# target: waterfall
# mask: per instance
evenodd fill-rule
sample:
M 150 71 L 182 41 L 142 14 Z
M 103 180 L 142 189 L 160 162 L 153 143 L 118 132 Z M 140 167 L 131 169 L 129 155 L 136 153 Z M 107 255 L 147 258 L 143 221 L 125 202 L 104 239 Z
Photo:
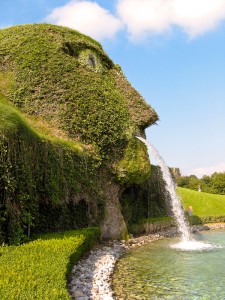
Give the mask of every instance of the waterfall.
M 136 136 L 136 138 L 143 142 L 153 154 L 155 157 L 162 171 L 163 178 L 164 180 L 166 185 L 166 189 L 169 193 L 171 199 L 171 203 L 172 209 L 178 228 L 178 229 L 181 234 L 182 239 L 184 242 L 190 240 L 190 232 L 189 227 L 185 219 L 184 211 L 181 205 L 181 203 L 179 197 L 176 192 L 175 187 L 175 185 L 169 170 L 165 163 L 163 159 L 160 155 L 155 147 L 143 138 L 139 136 Z

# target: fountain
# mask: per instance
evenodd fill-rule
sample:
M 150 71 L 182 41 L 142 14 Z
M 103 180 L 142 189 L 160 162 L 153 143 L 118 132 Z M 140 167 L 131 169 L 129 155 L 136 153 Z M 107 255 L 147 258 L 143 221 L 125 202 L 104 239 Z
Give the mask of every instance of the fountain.
M 225 258 L 225 231 L 208 231 L 204 234 L 196 234 L 194 239 L 190 231 L 188 223 L 185 218 L 185 214 L 176 191 L 174 183 L 168 168 L 158 152 L 150 143 L 140 136 L 135 136 L 146 145 L 156 158 L 161 169 L 166 188 L 170 195 L 172 209 L 177 226 L 181 236 L 180 242 L 177 242 L 177 238 L 162 239 L 155 243 L 150 243 L 128 252 L 118 261 L 116 269 L 113 276 L 113 283 L 116 299 L 218 299 L 225 299 L 225 292 L 224 287 L 225 283 L 224 274 L 224 268 L 222 262 Z
M 172 209 L 177 226 L 179 231 L 181 235 L 181 242 L 180 242 L 170 247 L 178 250 L 189 251 L 200 251 L 208 249 L 212 249 L 215 247 L 208 242 L 195 241 L 191 236 L 189 226 L 185 218 L 184 211 L 181 205 L 180 199 L 176 192 L 175 185 L 169 170 L 165 162 L 155 147 L 150 143 L 141 137 L 136 135 L 135 137 L 145 144 L 149 150 L 153 153 L 162 171 L 163 178 L 166 185 L 166 189 L 170 195 Z

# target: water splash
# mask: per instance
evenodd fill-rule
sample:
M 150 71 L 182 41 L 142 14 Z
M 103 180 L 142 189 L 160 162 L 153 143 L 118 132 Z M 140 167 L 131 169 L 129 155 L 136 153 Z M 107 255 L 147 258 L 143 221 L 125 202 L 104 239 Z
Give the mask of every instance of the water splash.
M 191 240 L 189 227 L 186 221 L 183 209 L 179 198 L 177 194 L 175 189 L 175 185 L 169 170 L 165 162 L 155 147 L 143 138 L 139 136 L 135 136 L 137 138 L 145 144 L 153 154 L 155 157 L 162 171 L 163 178 L 166 184 L 166 190 L 169 192 L 171 199 L 172 210 L 178 227 L 179 232 L 181 233 L 182 241 L 186 242 Z
M 181 242 L 171 245 L 169 247 L 181 251 L 209 251 L 215 249 L 222 247 L 218 245 L 209 244 L 211 243 L 201 241 L 197 241 L 191 238 L 189 226 L 185 218 L 184 211 L 181 205 L 180 199 L 176 192 L 175 185 L 169 170 L 165 162 L 155 147 L 150 143 L 140 136 L 135 136 L 146 145 L 155 157 L 162 171 L 163 178 L 166 184 L 166 190 L 169 192 L 171 200 L 172 209 L 178 229 L 181 234 L 181 238 L 182 238 Z

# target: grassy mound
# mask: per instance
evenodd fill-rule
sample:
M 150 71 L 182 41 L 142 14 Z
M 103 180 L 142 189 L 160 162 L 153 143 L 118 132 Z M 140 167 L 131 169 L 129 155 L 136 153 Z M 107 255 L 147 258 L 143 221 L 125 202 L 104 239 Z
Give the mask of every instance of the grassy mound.
M 100 232 L 98 228 L 90 228 L 77 231 L 70 231 L 62 233 L 52 234 L 46 234 L 41 236 L 37 239 L 29 243 L 18 246 L 0 247 L 0 299 L 4 300 L 9 299 L 44 299 L 59 300 L 71 299 L 66 287 L 67 281 L 67 277 L 73 266 L 85 251 L 89 250 L 93 244 L 99 238 Z
M 219 219 L 220 216 L 225 216 L 225 196 L 223 195 L 218 195 L 201 192 L 195 191 L 188 189 L 178 187 L 177 190 L 178 193 L 181 197 L 183 206 L 187 212 L 188 210 L 188 206 L 192 206 L 193 210 L 193 215 L 196 216 L 205 221 L 207 221 L 207 218 L 203 218 L 206 217 L 212 217 L 210 218 L 212 219 L 208 218 L 208 221 L 220 220 Z
M 30 116 L 34 116 L 47 123 L 52 129 L 62 131 L 64 135 L 72 139 L 81 141 L 87 144 L 92 144 L 106 160 L 111 154 L 120 155 L 121 150 L 131 137 L 135 130 L 138 132 L 157 121 L 158 116 L 155 112 L 143 99 L 137 91 L 133 89 L 122 73 L 119 67 L 115 65 L 102 49 L 101 45 L 92 39 L 74 30 L 53 25 L 40 24 L 11 27 L 0 31 L 0 93 L 4 94 L 11 103 Z

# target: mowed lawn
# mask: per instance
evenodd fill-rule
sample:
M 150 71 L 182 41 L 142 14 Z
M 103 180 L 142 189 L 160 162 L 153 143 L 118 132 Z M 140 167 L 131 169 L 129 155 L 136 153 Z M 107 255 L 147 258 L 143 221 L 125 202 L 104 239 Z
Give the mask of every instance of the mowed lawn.
M 181 196 L 182 200 L 182 204 L 184 208 L 187 212 L 188 206 L 192 206 L 193 210 L 193 215 L 200 216 L 225 216 L 225 195 L 218 195 L 195 191 L 189 189 L 183 188 L 178 187 L 177 190 L 178 195 Z

